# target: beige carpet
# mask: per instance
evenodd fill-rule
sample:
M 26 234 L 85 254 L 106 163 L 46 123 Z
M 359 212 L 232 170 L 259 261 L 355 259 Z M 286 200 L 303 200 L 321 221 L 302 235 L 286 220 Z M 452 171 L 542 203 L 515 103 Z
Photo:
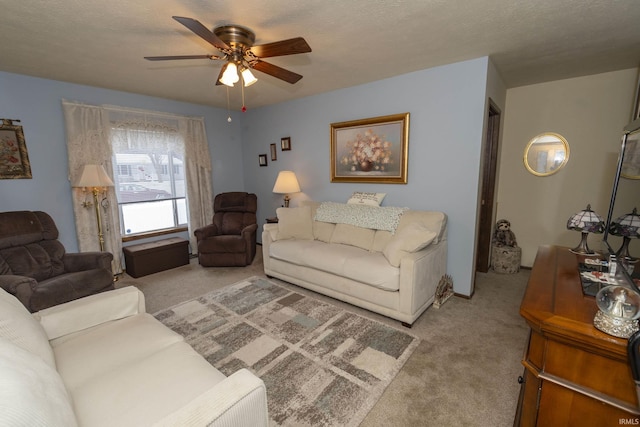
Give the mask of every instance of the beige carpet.
M 518 376 L 523 372 L 521 361 L 528 334 L 526 323 L 519 315 L 519 307 L 529 275 L 528 269 L 512 275 L 489 273 L 477 275 L 475 295 L 470 299 L 453 297 L 439 309 L 429 308 L 409 330 L 422 341 L 361 424 L 362 427 L 381 426 L 480 426 L 495 427 L 512 425 L 519 392 Z M 260 251 L 251 266 L 242 268 L 201 268 L 194 258 L 189 265 L 136 279 L 123 275 L 116 286 L 136 285 L 145 294 L 148 312 L 153 313 L 224 287 L 252 276 L 264 276 Z M 288 289 L 326 301 L 352 312 L 397 327 L 399 322 L 277 280 L 273 280 Z

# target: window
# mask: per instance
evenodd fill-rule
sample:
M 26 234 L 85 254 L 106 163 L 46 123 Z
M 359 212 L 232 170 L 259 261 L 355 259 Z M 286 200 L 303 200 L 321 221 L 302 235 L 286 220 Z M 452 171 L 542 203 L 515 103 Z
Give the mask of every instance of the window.
M 126 176 L 131 175 L 131 169 L 129 165 L 118 165 L 117 170 L 117 175 L 120 176 Z
M 187 226 L 187 218 L 185 178 L 183 173 L 169 174 L 168 171 L 183 171 L 182 138 L 175 130 L 161 126 L 153 126 L 127 123 L 126 125 L 112 128 L 111 140 L 114 157 L 115 186 L 120 216 L 120 223 L 123 236 L 135 235 L 173 229 Z

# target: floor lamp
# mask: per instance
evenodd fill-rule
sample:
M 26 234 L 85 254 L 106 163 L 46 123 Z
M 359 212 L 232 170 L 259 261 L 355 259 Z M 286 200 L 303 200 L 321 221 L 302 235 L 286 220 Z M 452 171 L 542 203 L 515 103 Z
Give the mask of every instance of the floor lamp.
M 98 199 L 98 195 L 101 191 L 106 192 L 108 187 L 114 187 L 114 182 L 110 179 L 102 165 L 85 165 L 80 178 L 74 187 L 90 188 L 93 194 L 93 203 L 89 201 L 82 202 L 82 206 L 86 208 L 91 207 L 92 203 L 94 205 L 98 229 L 98 240 L 99 238 L 100 251 L 104 251 L 104 237 Z

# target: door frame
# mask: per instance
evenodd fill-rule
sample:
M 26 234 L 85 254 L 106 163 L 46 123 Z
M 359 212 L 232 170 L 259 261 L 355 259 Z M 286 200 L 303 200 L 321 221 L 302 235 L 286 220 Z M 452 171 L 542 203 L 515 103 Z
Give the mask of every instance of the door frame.
M 482 159 L 482 178 L 477 238 L 476 245 L 476 272 L 488 273 L 490 263 L 492 231 L 495 220 L 495 203 L 497 180 L 501 114 L 501 111 L 490 97 L 488 100 L 488 107 L 486 133 L 483 149 Z

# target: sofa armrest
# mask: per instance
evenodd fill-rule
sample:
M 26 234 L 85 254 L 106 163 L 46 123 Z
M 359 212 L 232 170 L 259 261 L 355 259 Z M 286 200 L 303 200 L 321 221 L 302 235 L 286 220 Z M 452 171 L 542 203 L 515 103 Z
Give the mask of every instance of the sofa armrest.
M 30 302 L 33 292 L 37 285 L 37 281 L 34 279 L 26 276 L 12 275 L 0 275 L 0 287 L 17 298 L 25 307 L 30 308 Z
M 216 225 L 214 224 L 209 224 L 205 226 L 195 230 L 194 233 L 198 242 L 212 236 L 219 235 L 218 230 Z
M 437 286 L 442 276 L 447 273 L 447 241 L 443 240 L 436 244 L 432 244 L 421 250 L 413 253 L 407 253 L 401 258 L 400 265 L 400 311 L 407 313 L 414 313 L 423 305 L 429 301 L 434 299 Z
M 50 340 L 107 322 L 124 318 L 145 312 L 144 294 L 136 288 L 132 286 L 104 292 L 75 300 L 48 308 L 32 314 L 41 324 L 45 330 Z
M 263 226 L 263 241 L 264 239 L 265 232 L 269 235 L 271 241 L 277 241 L 278 225 L 277 223 L 265 223 Z
M 66 272 L 74 272 L 83 271 L 101 268 L 111 271 L 111 263 L 113 259 L 113 255 L 109 252 L 85 252 L 81 253 L 65 253 L 62 260 Z
M 267 223 L 263 225 L 262 238 L 262 242 L 263 266 L 265 274 L 269 275 L 270 269 L 270 255 L 269 257 L 271 243 L 277 239 L 278 225 L 277 223 Z
M 178 426 L 248 427 L 268 427 L 268 417 L 266 388 L 263 381 L 246 369 L 241 369 L 228 377 L 178 410 L 169 415 L 154 425 L 155 427 Z

